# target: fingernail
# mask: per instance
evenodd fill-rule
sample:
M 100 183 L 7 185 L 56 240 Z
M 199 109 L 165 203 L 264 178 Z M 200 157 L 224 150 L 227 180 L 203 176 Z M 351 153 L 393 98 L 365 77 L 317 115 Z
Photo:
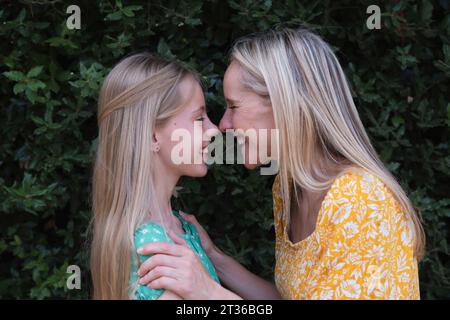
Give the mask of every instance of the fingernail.
M 138 254 L 142 254 L 144 250 L 142 247 L 140 248 L 138 248 L 137 251 Z

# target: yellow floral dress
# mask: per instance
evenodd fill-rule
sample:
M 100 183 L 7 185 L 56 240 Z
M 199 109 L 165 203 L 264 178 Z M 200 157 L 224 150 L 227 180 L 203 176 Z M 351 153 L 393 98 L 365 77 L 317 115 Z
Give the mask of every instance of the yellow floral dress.
M 319 212 L 315 231 L 305 239 L 294 244 L 290 240 L 283 222 L 283 206 L 281 197 L 279 175 L 275 179 L 273 187 L 276 249 L 275 283 L 283 299 L 420 299 L 417 261 L 413 254 L 412 234 L 400 206 L 391 193 L 378 178 L 366 172 L 359 173 L 353 172 L 344 174 L 336 179 L 325 197 Z

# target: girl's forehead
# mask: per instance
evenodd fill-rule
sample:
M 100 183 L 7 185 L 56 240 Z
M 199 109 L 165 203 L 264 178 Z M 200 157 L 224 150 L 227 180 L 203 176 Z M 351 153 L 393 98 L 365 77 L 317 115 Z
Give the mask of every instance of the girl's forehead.
M 179 88 L 181 96 L 181 102 L 183 106 L 184 111 L 190 112 L 199 108 L 204 105 L 204 97 L 202 89 L 199 83 L 193 78 L 189 77 L 182 80 Z

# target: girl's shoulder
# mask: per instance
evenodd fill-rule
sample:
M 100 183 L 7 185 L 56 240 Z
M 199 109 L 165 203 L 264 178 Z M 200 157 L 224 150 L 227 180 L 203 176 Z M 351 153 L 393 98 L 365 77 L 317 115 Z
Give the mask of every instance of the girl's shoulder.
M 151 221 L 147 221 L 139 226 L 135 231 L 134 236 L 135 246 L 139 246 L 146 243 L 157 242 L 168 242 L 172 243 L 173 241 L 168 235 L 162 225 L 156 222 Z M 179 212 L 173 209 L 173 214 L 181 222 L 182 226 L 186 233 L 185 236 L 192 234 L 197 234 L 197 231 L 194 225 L 185 220 L 179 213 Z
M 145 222 L 138 227 L 135 231 L 134 236 L 135 246 L 138 247 L 146 243 L 157 242 L 168 242 L 170 241 L 164 229 L 160 224 L 153 222 Z

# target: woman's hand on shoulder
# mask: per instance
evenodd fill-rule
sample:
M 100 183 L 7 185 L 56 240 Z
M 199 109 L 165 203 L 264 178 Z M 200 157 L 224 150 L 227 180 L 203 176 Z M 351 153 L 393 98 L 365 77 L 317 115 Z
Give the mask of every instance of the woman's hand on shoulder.
M 204 228 L 199 223 L 194 215 L 188 214 L 181 211 L 179 211 L 182 217 L 187 221 L 195 226 L 199 235 L 203 249 L 210 259 L 213 259 L 214 255 L 221 253 L 221 252 L 215 245 Z
M 158 242 L 146 244 L 137 251 L 142 255 L 153 255 L 140 266 L 138 273 L 140 279 L 139 284 L 148 286 L 153 289 L 164 289 L 172 292 L 184 299 L 218 299 L 217 294 L 220 294 L 219 285 L 212 279 L 203 266 L 199 258 L 187 245 L 183 239 L 179 237 L 174 232 L 169 232 L 169 235 L 176 243 L 168 243 Z

